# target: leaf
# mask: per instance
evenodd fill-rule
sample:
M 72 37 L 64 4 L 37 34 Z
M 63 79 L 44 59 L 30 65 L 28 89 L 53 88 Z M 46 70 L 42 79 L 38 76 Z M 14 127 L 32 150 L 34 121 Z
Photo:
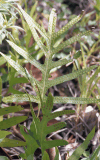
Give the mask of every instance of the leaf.
M 29 103 L 29 100 L 28 96 L 29 96 L 30 97 L 30 101 L 33 102 L 39 103 L 40 102 L 37 96 L 35 96 L 28 94 L 28 95 L 27 97 L 27 94 L 16 94 L 9 96 L 5 97 L 1 100 L 4 100 L 2 101 L 6 103 L 11 102 L 25 102 L 23 101 L 27 102 L 28 101 Z
M 50 160 L 48 153 L 45 151 L 44 152 L 44 156 L 43 154 L 42 160 Z
M 68 142 L 64 140 L 53 140 L 51 141 L 52 140 L 44 142 L 43 147 L 44 145 L 44 150 L 47 149 L 52 148 L 56 146 L 63 146 L 68 144 Z
M 16 140 L 5 138 L 4 139 L 0 144 L 0 147 L 15 147 L 26 146 L 26 142 Z
M 47 50 L 47 49 L 44 44 L 43 44 L 36 31 L 36 28 L 42 36 L 48 41 L 48 39 L 41 27 L 25 12 L 22 8 L 18 5 L 19 8 L 23 14 L 23 15 L 31 30 L 33 36 L 39 47 L 41 48 L 45 55 L 46 55 L 48 51 Z
M 51 120 L 57 117 L 68 114 L 72 114 L 76 112 L 73 110 L 62 110 L 64 111 L 60 111 L 52 113 L 48 115 L 48 120 Z M 45 111 L 44 114 L 45 116 Z
M 85 70 L 81 69 L 79 70 L 69 74 L 58 77 L 50 81 L 49 80 L 47 86 L 48 84 L 48 88 L 49 88 L 56 85 L 64 82 L 67 81 L 71 80 L 81 75 L 82 74 L 83 74 L 90 71 L 98 66 L 95 65 L 90 67 L 83 69 Z
M 77 98 L 73 97 L 61 97 L 55 96 L 54 99 L 54 103 L 64 103 L 77 104 L 86 104 L 95 103 L 99 103 L 100 101 L 100 99 L 91 98 L 87 98 L 75 97 Z
M 55 147 L 56 151 L 56 154 L 54 160 L 58 160 L 59 158 L 59 151 L 57 147 Z
M 43 29 L 42 30 L 42 26 L 41 28 L 40 25 L 33 20 L 21 7 L 19 4 L 18 7 L 23 14 L 24 17 L 29 26 L 31 31 L 32 31 L 32 35 L 34 33 L 33 30 L 34 27 L 37 31 L 38 29 L 38 31 L 44 38 L 48 40 L 47 35 L 45 35 L 45 33 Z
M 55 11 L 57 11 L 53 8 L 50 15 L 49 20 L 49 25 L 48 30 L 50 38 L 51 39 L 52 34 L 55 33 L 56 19 L 57 17 Z
M 6 129 L 11 127 L 21 122 L 26 120 L 28 117 L 26 116 L 22 116 L 18 117 L 14 117 L 4 120 L 0 122 L 0 131 L 2 129 Z
M 20 48 L 22 47 L 19 47 L 14 43 L 8 40 L 7 41 L 13 49 L 14 49 L 22 56 L 29 62 L 39 69 L 43 71 L 45 71 L 43 69 L 43 65 L 42 65 L 38 62 L 30 55 L 28 54 L 30 53 L 28 53 L 22 49 Z
M 69 160 L 78 160 L 83 153 L 87 148 L 89 143 L 90 143 L 90 140 L 94 137 L 95 131 L 95 127 L 94 127 L 91 132 L 90 132 L 85 140 L 73 153 L 70 157 Z
M 0 160 L 10 160 L 8 158 L 4 156 L 0 156 Z
M 83 37 L 81 36 L 87 35 L 85 36 L 90 35 L 91 32 L 90 31 L 86 31 L 86 32 L 79 33 L 79 34 L 69 39 L 61 44 L 53 50 L 52 55 L 55 54 L 64 48 L 73 43 L 77 41 L 81 41 L 79 40 Z
M 5 131 L 0 131 L 0 144 L 6 136 L 13 133 L 6 131 Z
M 94 158 L 97 156 L 100 151 L 100 144 L 95 150 L 92 155 L 90 159 L 91 160 L 96 160 Z M 99 158 L 99 157 L 98 156 L 98 158 Z
M 2 80 L 0 76 L 0 102 L 1 104 L 2 96 Z
M 59 35 L 61 35 L 69 29 L 82 18 L 82 14 L 78 16 L 73 19 L 69 22 L 57 32 L 52 35 L 53 39 L 54 40 L 59 37 L 61 36 Z
M 9 107 L 3 108 L 1 109 L 0 107 L 0 116 L 3 115 L 14 112 L 17 112 L 22 110 L 25 109 L 20 106 L 11 106 Z
M 27 78 L 25 72 L 24 68 L 21 66 L 16 62 L 9 57 L 0 52 L 0 53 L 6 60 L 9 64 L 13 67 L 21 74 L 25 77 Z

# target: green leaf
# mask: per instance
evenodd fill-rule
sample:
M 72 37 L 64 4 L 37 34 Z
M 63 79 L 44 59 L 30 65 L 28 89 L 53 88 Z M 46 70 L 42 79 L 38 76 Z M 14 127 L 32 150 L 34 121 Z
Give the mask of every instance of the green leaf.
M 0 160 L 10 160 L 8 158 L 4 156 L 0 156 Z
M 3 115 L 14 112 L 17 112 L 22 110 L 25 109 L 20 106 L 11 106 L 9 107 L 8 107 L 0 109 L 0 116 Z
M 61 35 L 69 29 L 82 18 L 82 14 L 78 16 L 73 19 L 69 22 L 57 32 L 52 35 L 53 39 L 54 40 L 59 37 L 61 36 L 59 35 Z
M 29 96 L 30 97 L 30 101 L 33 102 L 40 103 L 40 101 L 38 97 L 36 96 L 35 96 L 28 94 L 28 95 L 27 97 L 27 94 L 15 94 L 10 96 L 5 97 L 1 100 L 4 100 L 2 101 L 6 103 L 11 102 L 25 102 L 23 101 L 27 102 L 28 101 L 29 103 L 29 100 L 28 96 Z
M 14 43 L 8 40 L 7 41 L 13 49 L 14 49 L 22 56 L 29 62 L 39 69 L 43 71 L 44 67 L 43 69 L 43 65 L 42 65 L 33 58 L 30 54 L 25 51 L 20 47 L 19 47 Z
M 5 138 L 4 139 L 0 144 L 0 147 L 15 147 L 26 146 L 26 142 L 16 140 Z
M 92 155 L 90 159 L 91 160 L 96 160 L 94 158 L 97 156 L 100 151 L 100 144 L 95 150 Z M 99 158 L 99 157 L 98 156 L 98 158 Z
M 77 98 L 73 97 L 61 97 L 55 96 L 54 99 L 54 103 L 64 103 L 77 104 L 86 104 L 95 103 L 99 103 L 100 101 L 100 99 L 91 98 L 87 98 L 75 97 Z
M 23 14 L 24 17 L 29 26 L 31 31 L 32 31 L 32 34 L 34 33 L 33 29 L 34 27 L 37 31 L 38 29 L 38 31 L 44 38 L 48 40 L 47 35 L 45 35 L 45 33 L 41 26 L 32 19 L 21 7 L 19 4 L 18 7 Z M 34 36 L 35 35 L 33 35 L 33 36 Z
M 43 154 L 42 160 L 50 160 L 48 153 L 45 151 L 44 152 L 44 156 Z
M 64 48 L 73 43 L 77 41 L 81 41 L 79 40 L 83 37 L 82 36 L 86 35 L 84 36 L 90 35 L 91 31 L 86 31 L 81 33 L 80 33 L 77 35 L 69 39 L 61 44 L 53 50 L 52 55 L 55 54 Z
M 2 96 L 2 80 L 0 76 L 0 102 L 1 104 Z
M 0 144 L 7 135 L 12 134 L 11 132 L 5 131 L 1 131 L 0 129 Z
M 55 147 L 56 151 L 56 154 L 54 160 L 58 160 L 59 158 L 59 151 L 57 147 Z
M 15 125 L 21 122 L 26 120 L 28 117 L 26 116 L 22 116 L 18 117 L 14 117 L 4 120 L 0 122 L 0 131 L 2 129 L 6 129 Z
M 90 67 L 89 67 L 83 70 L 84 69 L 81 69 L 72 73 L 58 77 L 53 80 L 47 82 L 49 83 L 46 85 L 48 85 L 48 89 L 49 88 L 56 85 L 64 82 L 67 81 L 71 80 L 81 75 L 82 74 L 83 74 L 90 71 L 98 66 L 95 65 Z
M 24 68 L 16 62 L 9 57 L 0 52 L 0 53 L 6 60 L 9 64 L 13 67 L 21 74 L 25 77 L 27 78 L 27 76 L 26 76 Z
M 90 132 L 85 140 L 73 153 L 70 157 L 69 160 L 78 160 L 83 153 L 87 148 L 89 143 L 90 143 L 90 141 L 94 136 L 95 132 L 95 128 L 93 128 L 91 132 Z
M 73 110 L 64 110 L 62 111 L 55 112 L 53 113 L 48 115 L 48 120 L 51 120 L 57 117 L 68 114 L 74 114 L 76 112 Z M 44 114 L 46 113 L 45 111 Z
M 51 141 L 52 140 L 44 142 L 43 146 L 44 144 L 44 150 L 47 149 L 52 148 L 56 146 L 63 146 L 68 144 L 68 142 L 64 140 L 53 140 Z
M 55 33 L 56 19 L 57 17 L 55 11 L 57 11 L 53 8 L 50 15 L 49 20 L 49 25 L 48 30 L 50 38 L 51 39 L 52 34 Z

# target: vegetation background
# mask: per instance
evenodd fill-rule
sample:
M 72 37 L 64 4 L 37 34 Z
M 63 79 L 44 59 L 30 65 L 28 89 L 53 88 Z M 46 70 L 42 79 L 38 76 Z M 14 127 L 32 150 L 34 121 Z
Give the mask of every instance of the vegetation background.
M 56 85 L 47 90 L 47 96 L 50 91 L 53 96 L 70 97 L 74 97 L 91 98 L 100 99 L 100 33 L 100 0 L 60 0 L 51 1 L 47 0 L 42 1 L 40 0 L 37 2 L 33 0 L 21 0 L 17 1 L 0 1 L 0 52 L 4 53 L 5 55 L 12 56 L 13 60 L 17 61 L 26 68 L 29 72 L 31 71 L 32 76 L 40 82 L 42 78 L 42 74 L 40 70 L 26 60 L 10 47 L 6 40 L 8 39 L 10 40 L 29 53 L 39 62 L 44 65 L 45 57 L 43 53 L 39 48 L 33 37 L 31 32 L 27 24 L 23 19 L 21 14 L 18 14 L 18 9 L 16 9 L 16 3 L 19 3 L 26 12 L 39 24 L 43 25 L 46 31 L 48 30 L 48 22 L 50 13 L 52 8 L 56 8 L 57 16 L 56 32 L 78 15 L 82 13 L 82 10 L 84 10 L 83 14 L 82 19 L 62 35 L 57 42 L 56 46 L 57 45 L 75 35 L 79 32 L 90 30 L 93 32 L 90 35 L 82 37 L 80 41 L 68 46 L 53 56 L 53 61 L 57 61 L 61 58 L 67 57 L 66 58 L 68 61 L 70 58 L 74 59 L 75 53 L 79 54 L 79 57 L 73 61 L 61 67 L 55 68 L 51 73 L 50 79 L 52 80 L 63 75 L 68 74 L 80 69 L 84 69 L 93 65 L 97 65 L 98 69 L 94 69 L 90 72 L 72 80 Z M 89 159 L 100 145 L 100 103 L 92 103 L 86 104 L 73 104 L 64 103 L 54 104 L 53 107 L 52 112 L 67 110 L 74 110 L 75 113 L 68 115 L 63 115 L 56 118 L 48 122 L 48 126 L 55 124 L 58 122 L 66 122 L 67 126 L 60 130 L 52 133 L 47 136 L 48 138 L 55 139 L 62 139 L 66 140 L 69 144 L 64 146 L 60 146 L 59 150 L 62 160 L 67 160 L 72 154 L 85 140 L 88 135 L 92 130 L 95 126 L 95 134 L 93 138 L 90 142 L 87 148 L 80 157 L 80 159 L 87 160 Z M 18 124 L 20 123 L 29 129 L 32 122 L 32 113 L 30 107 L 30 103 L 25 101 L 23 102 L 4 103 L 2 99 L 12 94 L 17 94 L 25 92 L 32 95 L 36 95 L 35 91 L 28 81 L 24 77 L 20 77 L 20 80 L 14 76 L 18 74 L 15 69 L 10 66 L 2 56 L 0 56 L 0 77 L 1 75 L 0 84 L 0 89 L 1 95 L 0 100 L 1 104 L 0 105 L 1 109 L 6 108 L 10 106 L 15 106 L 20 105 L 19 110 L 13 111 L 18 113 L 12 113 L 0 115 L 0 121 L 6 120 L 8 118 L 22 116 L 19 122 L 16 118 L 16 124 L 7 127 L 6 131 L 10 131 L 12 133 L 11 135 L 7 134 L 7 138 L 12 139 L 21 140 L 25 142 L 24 138 L 20 132 L 20 128 Z M 0 156 L 6 156 L 1 158 L 5 160 L 7 156 L 10 160 L 20 159 L 18 154 L 24 153 L 24 147 L 11 147 L 9 148 L 0 146 Z M 36 115 L 39 113 L 39 119 L 41 120 L 43 115 L 41 111 L 38 113 L 39 107 L 36 102 L 32 102 L 32 106 Z M 41 151 L 39 147 L 35 152 L 34 159 L 39 160 L 41 159 Z M 51 160 L 53 160 L 55 153 L 55 149 L 53 148 L 47 150 Z M 100 159 L 100 151 L 98 151 L 95 159 Z M 28 119 L 26 120 L 23 116 L 28 116 Z M 22 111 L 20 107 L 24 108 Z M 0 138 L 2 139 L 2 135 Z

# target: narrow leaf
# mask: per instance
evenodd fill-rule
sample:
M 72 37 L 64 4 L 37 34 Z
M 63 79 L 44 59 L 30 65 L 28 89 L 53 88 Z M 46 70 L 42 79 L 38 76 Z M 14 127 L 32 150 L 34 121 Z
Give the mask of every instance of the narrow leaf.
M 50 15 L 49 20 L 49 24 L 48 31 L 50 36 L 50 38 L 52 34 L 55 33 L 55 32 L 56 19 L 57 17 L 55 11 L 57 11 L 53 8 Z
M 90 141 L 94 136 L 95 132 L 95 128 L 93 128 L 93 129 L 88 135 L 84 142 L 76 149 L 72 155 L 73 156 L 70 156 L 69 160 L 78 160 L 83 153 L 87 148 L 89 143 L 90 143 Z
M 60 111 L 53 113 L 51 113 L 48 117 L 48 121 L 60 116 L 68 114 L 74 114 L 76 112 L 73 110 L 62 110 L 64 111 Z
M 22 56 L 29 62 L 39 69 L 43 71 L 43 65 L 42 65 L 38 62 L 28 53 L 19 47 L 14 43 L 8 40 L 6 41 L 10 44 L 13 49 L 15 49 L 15 51 L 16 51 Z
M 23 67 L 9 57 L 0 52 L 1 55 L 6 59 L 9 64 L 13 67 L 21 74 L 25 77 L 26 77 L 25 71 Z
M 40 102 L 37 96 L 34 96 L 29 94 L 27 97 L 27 94 L 16 94 L 14 95 L 13 95 L 6 97 L 3 98 L 3 102 L 7 103 L 10 102 L 22 102 L 26 101 L 27 102 L 28 101 L 29 103 L 29 100 L 28 96 L 29 96 L 30 97 L 30 101 L 33 102 L 40 103 Z
M 62 122 L 58 122 L 58 123 L 52 125 L 46 128 L 45 133 L 48 134 L 52 132 L 54 132 L 66 126 L 66 123 Z
M 0 109 L 0 116 L 3 115 L 14 112 L 17 112 L 22 110 L 25 109 L 20 106 L 11 106 L 9 107 L 8 107 Z
M 100 99 L 91 98 L 87 98 L 75 97 L 61 97 L 55 96 L 54 99 L 54 103 L 63 103 L 76 104 L 86 104 L 95 103 L 99 103 L 100 101 Z
M 90 67 L 89 67 L 83 70 L 84 69 L 81 69 L 72 73 L 58 77 L 53 80 L 49 81 L 48 80 L 47 86 L 48 84 L 48 88 L 49 88 L 58 84 L 71 80 L 75 78 L 76 78 L 82 74 L 83 74 L 90 71 L 98 66 L 95 65 Z
M 43 146 L 44 146 L 45 149 L 47 149 L 58 146 L 63 146 L 68 144 L 68 142 L 64 140 L 51 140 L 53 141 L 48 141 L 44 142 Z
M 4 120 L 0 122 L 0 130 L 3 129 L 5 129 L 10 128 L 10 127 L 15 125 L 21 122 L 26 120 L 28 117 L 26 116 L 22 116 L 18 117 L 14 117 Z
M 94 160 L 95 156 L 96 157 L 100 151 L 100 144 L 93 153 L 90 159 L 90 160 Z
M 48 40 L 47 35 L 45 35 L 45 33 L 43 29 L 41 28 L 43 27 L 39 27 L 41 26 L 32 19 L 34 18 L 32 18 L 22 9 L 20 5 L 18 5 L 18 7 L 21 11 L 22 12 L 25 19 L 29 26 L 31 31 L 34 33 L 33 30 L 33 28 L 37 28 L 35 29 L 38 30 L 38 31 L 44 38 Z
M 15 147 L 26 146 L 26 142 L 15 140 L 6 138 L 0 143 L 0 147 Z
M 43 154 L 42 160 L 50 160 L 48 153 L 45 151 L 44 152 L 44 156 Z
M 81 41 L 79 40 L 83 37 L 81 36 L 85 36 L 90 35 L 91 31 L 87 31 L 85 32 L 79 33 L 79 34 L 71 38 L 64 42 L 54 49 L 52 55 L 58 52 L 69 45 L 77 41 Z
M 82 14 L 78 16 L 73 19 L 69 22 L 57 32 L 52 35 L 52 36 L 54 40 L 58 37 L 69 29 L 76 23 L 81 19 L 82 15 Z

